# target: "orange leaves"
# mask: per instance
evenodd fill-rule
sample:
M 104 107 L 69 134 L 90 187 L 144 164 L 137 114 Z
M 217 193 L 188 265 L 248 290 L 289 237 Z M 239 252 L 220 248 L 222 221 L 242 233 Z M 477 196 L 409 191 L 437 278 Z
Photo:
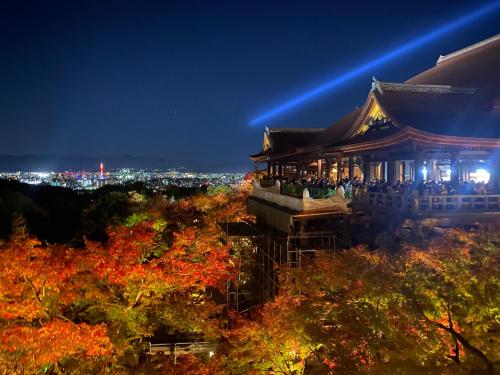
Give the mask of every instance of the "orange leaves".
M 54 320 L 39 328 L 18 326 L 0 330 L 0 365 L 6 366 L 10 363 L 12 365 L 17 362 L 25 371 L 34 372 L 44 365 L 53 365 L 62 359 L 73 356 L 95 360 L 111 356 L 112 345 L 107 335 L 107 328 L 103 325 L 92 326 L 85 324 L 76 324 L 59 320 Z
M 223 306 L 216 300 L 225 289 L 227 280 L 234 276 L 234 262 L 217 221 L 244 217 L 244 195 L 240 194 L 234 199 L 222 194 L 185 199 L 166 207 L 169 211 L 160 225 L 151 218 L 158 216 L 159 212 L 138 214 L 134 220 L 127 221 L 126 225 L 109 227 L 109 240 L 105 244 L 87 241 L 85 249 L 74 249 L 64 246 L 44 245 L 25 236 L 0 246 L 0 368 L 8 371 L 33 373 L 49 370 L 53 365 L 55 373 L 59 370 L 71 372 L 66 366 L 83 366 L 90 373 L 86 366 L 102 359 L 119 362 L 126 352 L 138 354 L 142 347 L 137 341 L 154 333 L 160 328 L 175 332 L 202 333 L 211 338 L 217 338 L 224 331 Z M 187 368 L 202 368 L 204 364 L 188 360 Z M 211 365 L 207 363 L 207 373 L 211 373 Z
M 1 253 L 4 260 L 0 265 L 0 314 L 10 314 L 12 318 L 21 318 L 29 321 L 41 317 L 46 317 L 49 307 L 45 302 L 56 297 L 65 303 L 69 303 L 76 298 L 74 287 L 70 281 L 80 270 L 74 261 L 75 255 L 78 255 L 76 250 L 55 246 L 47 248 L 35 247 L 32 240 L 22 242 L 18 241 L 1 249 Z

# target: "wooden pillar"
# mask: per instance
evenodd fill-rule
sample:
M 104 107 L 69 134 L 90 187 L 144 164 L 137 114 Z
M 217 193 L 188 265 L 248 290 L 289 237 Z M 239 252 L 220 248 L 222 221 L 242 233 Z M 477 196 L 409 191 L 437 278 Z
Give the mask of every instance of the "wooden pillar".
M 489 183 L 495 190 L 498 189 L 498 185 L 500 184 L 500 155 L 497 153 L 490 158 L 490 166 L 489 170 L 490 174 L 490 179 Z
M 431 160 L 427 160 L 426 166 L 427 172 L 427 179 L 429 180 L 433 180 L 437 179 L 435 177 L 434 160 L 430 159 Z
M 317 175 L 318 179 L 321 179 L 322 177 L 322 159 L 318 159 L 317 162 Z
M 459 185 L 460 173 L 460 162 L 458 158 L 458 154 L 454 153 L 451 157 L 450 162 L 450 180 L 452 184 L 456 186 Z
M 337 172 L 337 182 L 341 180 L 342 176 L 342 155 L 340 154 L 336 156 Z
M 375 175 L 374 177 L 379 179 L 380 180 L 385 179 L 385 173 L 384 175 L 385 169 L 385 162 L 381 161 L 378 161 L 374 164 L 376 164 L 375 171 Z
M 278 174 L 281 179 L 283 175 L 283 165 L 284 164 L 280 163 L 278 165 Z
M 326 179 L 330 180 L 330 176 L 332 164 L 331 159 L 326 159 L 325 175 Z
M 275 162 L 273 162 L 272 165 L 272 176 L 275 177 L 277 172 L 277 167 Z
M 423 160 L 421 159 L 415 159 L 414 164 L 414 170 L 415 182 L 419 183 L 423 181 L 423 166 L 424 168 Z
M 363 160 L 362 165 L 363 163 L 363 181 L 364 183 L 368 183 L 369 182 L 371 178 L 370 173 L 371 168 L 370 161 L 368 157 L 364 157 Z
M 459 166 L 461 174 L 461 180 L 464 181 L 465 181 L 469 179 L 470 167 L 470 162 L 468 159 L 467 161 L 463 160 L 460 163 L 459 161 Z
M 300 179 L 301 177 L 302 165 L 299 163 L 296 164 L 297 179 Z
M 271 175 L 271 162 L 269 161 L 267 161 L 267 176 L 270 177 Z
M 349 158 L 349 178 L 351 182 L 354 178 L 354 158 L 355 157 L 351 156 Z
M 387 182 L 393 184 L 391 183 L 395 183 L 396 179 L 396 162 L 393 160 L 389 160 L 391 161 L 387 161 Z
M 403 177 L 402 179 L 403 172 L 402 174 L 402 165 L 401 161 L 394 161 L 395 178 L 394 182 L 401 181 L 402 181 Z

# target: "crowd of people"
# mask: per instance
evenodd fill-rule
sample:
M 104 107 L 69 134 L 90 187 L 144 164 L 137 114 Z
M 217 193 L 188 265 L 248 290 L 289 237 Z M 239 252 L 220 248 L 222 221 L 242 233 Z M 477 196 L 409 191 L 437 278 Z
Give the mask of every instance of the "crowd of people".
M 500 185 L 490 181 L 488 184 L 483 182 L 476 182 L 472 180 L 466 181 L 461 181 L 457 184 L 447 181 L 442 181 L 430 180 L 417 182 L 408 180 L 403 182 L 399 181 L 391 183 L 383 179 L 375 179 L 365 183 L 361 178 L 356 177 L 352 180 L 346 178 L 337 182 L 322 178 L 308 177 L 310 178 L 295 179 L 284 182 L 289 186 L 293 186 L 297 191 L 306 188 L 310 189 L 319 188 L 336 191 L 337 194 L 348 197 L 352 197 L 352 192 L 358 189 L 369 192 L 392 193 L 415 195 L 417 194 L 421 196 L 432 195 L 473 195 L 500 194 Z
M 356 186 L 369 192 L 393 193 L 408 194 L 415 194 L 417 191 L 419 196 L 432 195 L 481 195 L 498 193 L 499 189 L 491 183 L 487 184 L 483 182 L 476 182 L 472 180 L 466 181 L 461 181 L 457 184 L 447 181 L 440 181 L 430 180 L 417 182 L 409 181 L 390 183 L 382 179 L 377 179 L 365 184 L 360 183 Z

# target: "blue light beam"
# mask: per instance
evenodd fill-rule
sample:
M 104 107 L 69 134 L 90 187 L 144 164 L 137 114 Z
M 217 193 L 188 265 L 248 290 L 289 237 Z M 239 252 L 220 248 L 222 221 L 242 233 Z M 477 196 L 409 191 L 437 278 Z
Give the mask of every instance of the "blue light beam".
M 383 55 L 338 76 L 327 82 L 288 101 L 265 113 L 254 118 L 249 122 L 251 126 L 255 126 L 292 108 L 308 101 L 327 92 L 353 78 L 378 66 L 394 59 L 429 42 L 468 24 L 484 16 L 492 13 L 496 11 L 500 8 L 500 1 L 495 1 L 484 6 L 441 27 L 432 31 L 421 37 L 411 40 L 406 44 Z

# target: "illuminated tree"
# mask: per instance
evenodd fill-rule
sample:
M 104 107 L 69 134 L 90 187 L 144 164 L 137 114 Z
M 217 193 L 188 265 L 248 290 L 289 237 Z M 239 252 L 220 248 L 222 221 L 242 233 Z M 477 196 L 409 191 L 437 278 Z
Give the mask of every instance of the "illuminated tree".
M 107 228 L 109 239 L 104 244 L 88 240 L 84 249 L 74 249 L 60 245 L 44 245 L 24 234 L 22 228 L 0 251 L 2 258 L 6 260 L 0 264 L 0 344 L 1 368 L 9 369 L 15 357 L 25 371 L 34 372 L 49 368 L 82 368 L 90 359 L 96 366 L 98 357 L 103 359 L 98 363 L 118 369 L 138 365 L 138 354 L 145 349 L 140 340 L 152 335 L 160 328 L 168 332 L 198 333 L 214 339 L 219 337 L 225 324 L 222 302 L 227 280 L 234 276 L 234 264 L 217 223 L 218 218 L 235 216 L 242 208 L 235 209 L 225 196 L 218 194 L 211 197 L 197 197 L 173 204 L 170 209 L 180 224 L 170 235 L 170 241 L 164 241 L 169 221 L 161 218 L 158 210 L 151 208 L 149 212 L 137 213 L 123 224 Z M 23 340 L 28 335 L 39 337 L 40 341 Z M 38 349 L 44 342 L 46 346 L 45 351 Z M 76 348 L 70 346 L 70 341 L 75 342 Z
M 332 254 L 319 253 L 313 258 L 304 258 L 302 268 L 281 271 L 281 291 L 275 301 L 267 303 L 253 320 L 243 321 L 231 334 L 229 355 L 236 369 L 252 367 L 286 373 L 382 373 L 472 373 L 493 372 L 498 360 L 498 300 L 499 280 L 498 276 L 499 254 L 497 230 L 491 230 L 475 234 L 453 231 L 433 242 L 425 249 L 410 248 L 400 254 L 373 252 L 358 248 Z
M 462 368 L 472 371 L 480 369 L 489 373 L 495 373 L 494 363 L 498 363 L 500 356 L 497 349 L 499 345 L 498 334 L 500 327 L 498 320 L 500 312 L 500 282 L 498 270 L 500 265 L 499 236 L 498 228 L 494 227 L 478 233 L 470 233 L 453 230 L 449 232 L 442 238 L 434 242 L 426 252 L 411 247 L 407 253 L 405 266 L 403 292 L 408 301 L 408 306 L 417 316 L 450 340 L 449 347 L 449 357 Z
M 410 247 L 396 254 L 381 251 L 371 252 L 361 247 L 333 253 L 317 252 L 314 257 L 303 257 L 301 268 L 279 269 L 281 288 L 277 297 L 244 317 L 233 313 L 233 325 L 228 329 L 224 307 L 227 280 L 234 280 L 239 256 L 244 246 L 231 252 L 218 223 L 248 219 L 244 207 L 246 188 L 230 194 L 217 191 L 172 203 L 160 198 L 139 203 L 141 208 L 118 224 L 106 228 L 109 238 L 105 243 L 87 241 L 84 249 L 42 243 L 27 234 L 21 219 L 17 220 L 10 241 L 0 245 L 0 370 L 9 373 L 67 372 L 82 373 L 104 372 L 217 373 L 243 374 L 270 371 L 287 374 L 424 373 L 493 373 L 498 365 L 499 268 L 500 262 L 498 228 L 475 233 L 452 231 L 423 249 Z M 214 356 L 179 358 L 177 367 L 162 355 L 144 360 L 145 340 L 160 331 L 171 334 L 195 334 L 221 343 Z

